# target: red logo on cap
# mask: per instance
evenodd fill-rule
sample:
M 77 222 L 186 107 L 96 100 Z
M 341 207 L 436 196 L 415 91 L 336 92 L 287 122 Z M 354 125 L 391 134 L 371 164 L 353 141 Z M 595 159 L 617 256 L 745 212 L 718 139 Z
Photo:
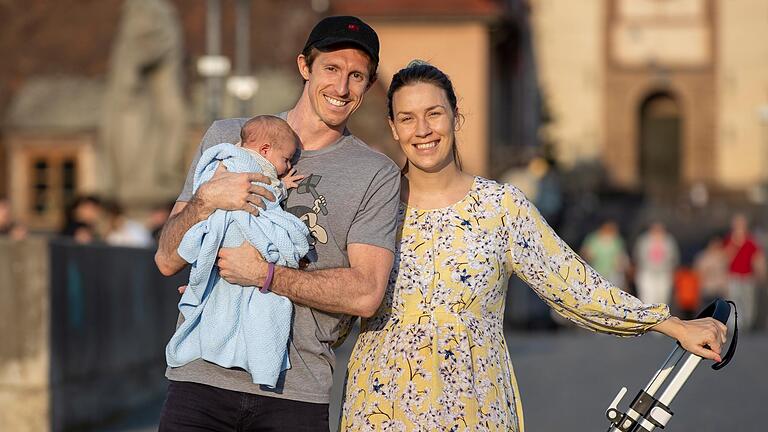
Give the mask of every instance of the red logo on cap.
M 347 28 L 352 31 L 359 31 L 359 29 L 358 25 L 354 24 L 348 24 Z

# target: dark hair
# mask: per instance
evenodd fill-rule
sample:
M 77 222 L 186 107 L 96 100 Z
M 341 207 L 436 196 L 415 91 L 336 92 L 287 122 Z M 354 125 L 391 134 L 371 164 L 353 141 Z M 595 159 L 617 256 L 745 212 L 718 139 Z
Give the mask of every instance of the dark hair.
M 319 53 L 326 53 L 348 48 L 353 48 L 358 50 L 366 56 L 369 60 L 368 67 L 368 86 L 370 87 L 377 80 L 377 74 L 378 62 L 374 61 L 368 53 L 367 53 L 358 46 L 352 43 L 341 43 L 326 47 L 320 48 L 313 46 L 309 46 L 304 49 L 301 54 L 304 55 L 307 66 L 311 72 L 313 64 Z
M 394 74 L 387 92 L 387 97 L 388 115 L 390 120 L 394 120 L 393 103 L 393 97 L 395 93 L 403 87 L 419 83 L 431 84 L 444 90 L 455 119 L 458 123 L 462 117 L 458 110 L 457 99 L 452 82 L 446 74 L 436 67 L 428 63 L 421 60 L 413 60 L 404 68 Z M 459 156 L 455 139 L 454 140 L 452 151 L 454 159 L 460 170 L 461 168 L 461 162 Z

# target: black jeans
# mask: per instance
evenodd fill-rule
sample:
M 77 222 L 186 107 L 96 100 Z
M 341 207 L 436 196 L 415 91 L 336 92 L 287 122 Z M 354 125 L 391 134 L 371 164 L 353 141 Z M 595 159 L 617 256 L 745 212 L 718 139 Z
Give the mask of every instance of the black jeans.
M 289 431 L 328 432 L 329 405 L 303 402 L 232 391 L 196 383 L 171 381 L 169 385 L 166 399 L 161 414 L 159 432 L 194 431 Z

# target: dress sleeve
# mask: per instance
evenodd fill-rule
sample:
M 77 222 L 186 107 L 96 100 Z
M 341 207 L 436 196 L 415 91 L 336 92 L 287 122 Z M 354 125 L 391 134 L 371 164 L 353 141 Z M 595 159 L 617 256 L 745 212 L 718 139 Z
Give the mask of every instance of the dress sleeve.
M 517 188 L 508 185 L 504 195 L 504 209 L 509 242 L 507 255 L 508 267 L 532 288 L 540 298 L 561 315 L 580 326 L 593 331 L 623 336 L 639 335 L 670 316 L 668 306 L 663 304 L 646 304 L 616 287 L 603 278 L 569 247 L 544 220 L 535 207 Z

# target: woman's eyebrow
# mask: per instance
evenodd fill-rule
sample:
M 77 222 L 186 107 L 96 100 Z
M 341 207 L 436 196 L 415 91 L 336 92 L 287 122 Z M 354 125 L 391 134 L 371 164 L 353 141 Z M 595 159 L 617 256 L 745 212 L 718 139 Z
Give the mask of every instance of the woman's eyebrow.
M 441 108 L 445 109 L 445 108 L 442 104 L 439 104 L 428 107 L 423 111 L 428 111 L 432 110 L 436 108 Z M 409 111 L 399 111 L 398 110 L 397 115 L 404 114 L 413 114 Z

